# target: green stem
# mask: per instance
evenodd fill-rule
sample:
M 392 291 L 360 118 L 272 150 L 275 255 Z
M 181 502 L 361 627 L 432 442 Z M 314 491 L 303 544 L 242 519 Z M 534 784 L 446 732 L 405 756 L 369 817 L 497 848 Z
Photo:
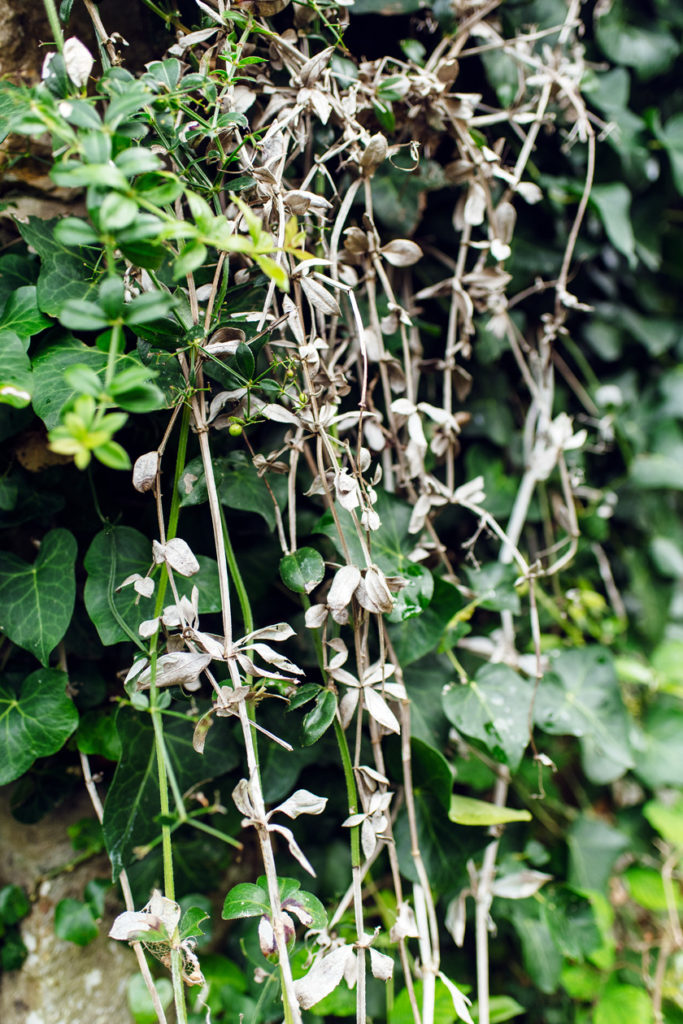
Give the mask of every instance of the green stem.
M 177 1024 L 187 1024 L 187 1013 L 185 1001 L 185 993 L 182 978 L 182 955 L 180 949 L 175 948 L 171 950 L 171 962 L 174 1000 Z
M 252 632 L 254 628 L 253 615 L 249 598 L 232 546 L 222 505 L 220 508 L 222 529 L 229 572 L 238 598 L 243 620 L 245 634 Z
M 150 644 L 150 713 L 154 730 L 160 805 L 164 888 L 166 899 L 175 900 L 175 889 L 171 835 L 169 789 L 169 762 L 164 741 L 162 712 L 159 706 L 159 691 L 156 685 L 156 670 L 158 658 L 158 645 L 159 635 L 157 631 L 152 638 Z M 183 413 L 177 451 L 172 498 L 166 537 L 170 539 L 175 536 L 179 517 L 180 499 L 178 483 L 185 465 L 189 430 L 190 410 L 186 407 Z M 186 1024 L 187 1020 L 182 974 L 182 959 L 179 949 L 171 949 L 171 963 L 174 997 L 178 1024 Z M 155 603 L 155 616 L 160 616 L 163 610 L 165 594 L 168 581 L 168 574 L 164 564 L 161 573 Z M 176 803 L 184 812 L 184 803 L 173 775 L 173 790 Z M 109 359 L 115 347 L 114 327 Z
M 339 748 L 343 769 L 350 815 L 358 813 L 358 802 L 356 786 L 351 757 L 345 733 L 337 716 L 335 716 L 334 723 L 335 733 Z M 360 826 L 353 826 L 350 830 L 351 862 L 353 868 L 361 868 L 360 833 Z
M 243 849 L 242 845 L 239 841 L 202 821 L 189 817 L 188 824 L 238 849 Z
M 55 43 L 60 54 L 64 51 L 64 40 L 62 30 L 54 0 L 43 0 L 44 7 L 46 12 Z

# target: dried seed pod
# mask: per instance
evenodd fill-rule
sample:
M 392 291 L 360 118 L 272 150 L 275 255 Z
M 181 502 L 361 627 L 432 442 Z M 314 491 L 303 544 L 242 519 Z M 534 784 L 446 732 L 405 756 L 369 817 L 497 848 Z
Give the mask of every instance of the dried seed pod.
M 136 490 L 142 493 L 149 491 L 153 488 L 157 476 L 159 461 L 159 453 L 155 450 L 142 455 L 136 460 L 133 470 L 133 485 Z
M 344 231 L 345 238 L 344 243 L 345 250 L 355 255 L 364 253 L 369 250 L 369 241 L 366 233 L 357 227 L 351 227 Z

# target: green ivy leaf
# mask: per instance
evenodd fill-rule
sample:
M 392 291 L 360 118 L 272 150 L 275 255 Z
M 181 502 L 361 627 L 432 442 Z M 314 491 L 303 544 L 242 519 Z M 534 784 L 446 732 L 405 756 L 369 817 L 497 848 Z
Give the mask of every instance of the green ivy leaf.
M 75 583 L 74 566 L 77 550 L 76 540 L 68 530 L 54 529 L 43 538 L 37 558 L 32 565 L 7 552 L 0 552 L 0 627 L 12 642 L 34 654 L 44 665 L 48 664 L 49 655 L 64 635 L 71 619 L 75 598 Z
M 280 576 L 287 587 L 291 590 L 298 593 L 310 593 L 323 579 L 325 570 L 324 561 L 318 551 L 310 547 L 303 547 L 281 559 L 279 566 Z
M 26 243 L 36 250 L 40 259 L 40 270 L 37 283 L 37 298 L 40 311 L 53 316 L 58 316 L 66 299 L 86 298 L 94 286 L 94 258 L 92 250 L 68 248 L 56 238 L 54 234 L 58 219 L 44 220 L 30 216 L 27 223 L 18 223 L 17 227 Z
M 91 907 L 87 904 L 75 899 L 68 898 L 62 900 L 56 905 L 54 923 L 56 935 L 61 939 L 72 942 L 80 946 L 85 946 L 96 938 L 98 934 L 98 926 Z
M 482 742 L 496 760 L 509 766 L 512 772 L 517 771 L 530 737 L 530 712 L 534 689 L 531 683 L 503 664 L 484 665 L 477 673 L 475 679 L 466 684 L 451 684 L 443 694 L 443 708 L 450 722 L 463 734 L 477 739 Z
M 12 926 L 29 914 L 30 908 L 30 904 L 27 896 L 23 889 L 13 883 L 0 888 L 0 922 L 7 926 Z
M 2 328 L 0 332 L 0 402 L 16 408 L 22 408 L 29 404 L 33 387 L 33 383 L 29 358 L 25 350 L 25 344 L 19 336 L 13 331 Z
M 504 807 L 457 794 L 452 794 L 449 815 L 450 820 L 460 825 L 473 826 L 488 826 L 523 821 L 530 821 L 532 817 L 528 811 Z
M 127 587 L 117 593 L 116 588 L 132 573 L 146 574 L 152 561 L 151 543 L 143 534 L 129 527 L 114 527 L 102 531 L 94 538 L 85 556 L 84 563 L 87 574 L 84 593 L 84 599 L 87 612 L 98 632 L 101 642 L 107 646 L 129 640 L 141 646 L 137 630 L 139 624 L 143 619 L 151 617 L 151 605 L 142 598 L 136 603 L 138 596 L 133 587 Z
M 551 661 L 551 670 L 540 683 L 534 706 L 535 721 L 540 728 L 551 734 L 571 734 L 581 738 L 582 759 L 588 778 L 597 783 L 613 781 L 634 765 L 628 737 L 628 721 L 622 700 L 612 658 L 607 650 L 597 646 L 564 651 Z
M 8 330 L 14 332 L 23 340 L 27 340 L 33 336 L 51 325 L 51 321 L 39 311 L 37 299 L 37 289 L 35 285 L 27 285 L 19 288 L 10 295 L 0 318 L 0 331 Z
M 233 887 L 226 896 L 221 915 L 223 919 L 228 920 L 266 915 L 270 915 L 270 906 L 268 895 L 258 885 L 251 883 L 242 883 Z
M 654 1021 L 652 999 L 646 990 L 632 985 L 614 983 L 610 984 L 594 1010 L 593 1019 L 594 1024 L 621 1024 L 625 1021 L 638 1021 L 638 1024 L 650 1024 Z
M 127 989 L 127 997 L 129 1010 L 136 1024 L 157 1024 L 158 1019 L 156 1011 L 144 979 L 139 973 L 129 979 Z M 166 978 L 154 979 L 154 986 L 159 996 L 161 1004 L 164 1009 L 169 1006 L 173 998 L 173 991 L 171 982 Z
M 631 268 L 636 265 L 635 240 L 630 214 L 631 198 L 631 193 L 628 187 L 621 181 L 607 184 L 595 185 L 591 190 L 590 201 L 600 217 L 608 239 L 617 250 L 625 256 Z
M 258 514 L 264 519 L 271 530 L 275 529 L 275 515 L 272 498 L 262 478 L 258 476 L 256 469 L 243 453 L 237 451 L 225 457 L 213 460 L 214 472 L 221 502 L 231 508 Z M 180 479 L 181 505 L 194 505 L 207 501 L 207 494 L 201 458 L 197 458 L 188 463 Z M 279 505 L 284 502 L 287 484 L 285 477 L 270 474 L 269 483 Z
M 337 704 L 336 696 L 329 690 L 323 690 L 315 700 L 315 706 L 304 717 L 302 727 L 304 746 L 314 745 L 326 731 L 332 723 L 336 714 Z
M 78 714 L 74 705 L 66 693 L 67 678 L 65 673 L 50 669 L 39 669 L 24 680 L 18 695 L 6 685 L 0 683 L 0 731 L 3 737 L 3 756 L 0 760 L 0 786 L 10 782 L 24 774 L 37 758 L 47 756 L 56 752 L 77 727 Z
M 158 816 L 160 811 L 159 788 L 153 729 L 150 716 L 123 706 L 117 713 L 116 723 L 122 749 L 121 757 L 108 792 L 104 809 L 103 830 L 114 878 L 135 859 L 135 849 L 142 848 L 159 834 Z M 229 734 L 218 722 L 208 733 L 203 754 L 197 754 L 192 745 L 193 723 L 191 719 L 170 718 L 164 724 L 164 740 L 167 754 L 181 792 L 186 792 L 202 780 L 214 779 L 234 768 L 239 759 L 239 750 L 232 742 Z

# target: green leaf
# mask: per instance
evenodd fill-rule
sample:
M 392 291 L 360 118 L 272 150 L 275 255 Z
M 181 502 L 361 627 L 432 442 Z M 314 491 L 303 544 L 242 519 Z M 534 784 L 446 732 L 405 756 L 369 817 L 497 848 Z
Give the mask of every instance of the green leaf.
M 26 894 L 23 889 L 13 883 L 0 888 L 0 922 L 7 926 L 13 925 L 28 915 L 30 911 L 30 903 Z
M 222 912 L 222 918 L 228 920 L 266 915 L 270 915 L 270 905 L 267 893 L 258 885 L 250 883 L 242 883 L 233 887 L 226 896 Z
M 645 804 L 642 812 L 652 827 L 658 831 L 665 841 L 679 850 L 683 850 L 683 796 L 679 796 L 675 803 L 668 805 L 654 799 Z
M 663 20 L 645 20 L 639 16 L 639 9 L 621 0 L 616 0 L 609 7 L 600 9 L 600 13 L 596 12 L 595 23 L 596 38 L 601 49 L 612 62 L 634 68 L 640 77 L 646 80 L 664 72 L 672 65 L 680 50 L 675 37 L 670 33 Z
M 139 624 L 143 619 L 152 617 L 143 597 L 136 603 L 138 596 L 133 587 L 126 587 L 117 594 L 116 589 L 130 574 L 139 573 L 144 576 L 152 562 L 151 543 L 143 534 L 129 527 L 113 527 L 102 531 L 96 535 L 85 556 L 84 563 L 87 574 L 84 593 L 84 599 L 87 612 L 98 632 L 101 641 L 106 647 L 129 639 L 141 646 L 137 630 Z
M 109 192 L 105 197 L 98 211 L 99 221 L 101 227 L 104 231 L 114 233 L 129 226 L 135 219 L 139 209 L 137 203 L 132 199 L 115 192 Z
M 450 806 L 453 784 L 453 773 L 447 760 L 440 751 L 417 737 L 412 737 L 411 744 L 413 783 L 415 792 L 419 793 L 424 790 L 432 794 L 447 811 Z
M 78 749 L 81 753 L 100 756 L 115 762 L 119 760 L 121 752 L 120 743 L 115 725 L 114 715 L 98 709 L 85 712 L 81 717 L 75 738 Z
M 159 836 L 160 797 L 153 728 L 150 716 L 123 706 L 117 713 L 116 724 L 122 748 L 121 758 L 108 792 L 104 809 L 103 830 L 108 853 L 112 864 L 113 878 L 117 879 L 122 869 L 133 863 L 137 853 L 144 853 L 144 846 Z M 164 742 L 168 758 L 181 792 L 187 792 L 200 781 L 205 784 L 231 770 L 239 760 L 239 751 L 224 723 L 219 721 L 208 733 L 203 754 L 197 754 L 192 745 L 193 719 L 168 718 L 164 725 Z M 214 816 L 211 823 L 219 827 Z
M 624 1024 L 624 1021 L 636 1021 L 640 1024 L 653 1024 L 654 1019 L 652 1001 L 648 992 L 635 986 L 617 983 L 609 986 L 595 1008 L 593 1015 L 593 1024 Z
M 23 408 L 30 403 L 33 384 L 30 361 L 25 349 L 25 344 L 15 332 L 1 327 L 0 332 L 0 402 L 15 408 Z
M 84 946 L 95 939 L 98 934 L 98 926 L 92 910 L 89 905 L 78 900 L 68 898 L 60 901 L 55 908 L 55 933 L 60 939 L 72 942 L 80 946 Z
M 570 858 L 568 879 L 570 884 L 585 890 L 595 890 L 601 892 L 605 889 L 614 864 L 621 853 L 628 849 L 631 845 L 629 837 L 598 818 L 583 813 L 571 825 L 567 834 L 567 843 Z
M 44 329 L 51 326 L 52 322 L 40 312 L 37 299 L 37 287 L 33 285 L 27 285 L 19 288 L 10 295 L 5 305 L 0 321 L 0 337 L 5 330 L 13 332 L 23 340 L 27 340 Z
M 326 689 L 321 692 L 315 700 L 315 706 L 303 717 L 302 730 L 302 741 L 305 746 L 310 746 L 316 743 L 327 730 L 334 720 L 337 708 L 337 699 L 334 693 Z
M 589 899 L 567 887 L 549 886 L 544 888 L 537 898 L 542 909 L 542 914 L 554 943 L 564 956 L 573 960 L 584 960 L 601 945 L 601 935 L 596 923 L 593 908 Z
M 197 270 L 206 262 L 208 254 L 207 247 L 197 239 L 190 239 L 181 249 L 178 256 L 173 263 L 173 277 L 174 281 L 178 281 Z
M 653 868 L 634 866 L 627 869 L 622 877 L 632 899 L 642 907 L 653 912 L 664 912 L 669 908 L 670 897 L 665 887 L 660 871 Z M 683 907 L 683 898 L 678 887 L 674 886 L 671 893 L 671 901 L 674 907 L 680 911 Z
M 464 623 L 456 623 L 451 633 L 449 627 L 458 611 L 463 607 L 464 599 L 454 585 L 445 581 L 438 577 L 433 577 L 433 594 L 428 606 L 419 616 L 413 616 L 401 623 L 390 627 L 390 635 L 398 661 L 402 666 L 406 666 L 434 651 L 450 640 L 454 642 L 469 629 Z
M 10 782 L 24 774 L 38 757 L 45 757 L 58 751 L 77 726 L 78 714 L 74 705 L 66 693 L 67 678 L 64 673 L 50 669 L 39 669 L 24 680 L 18 695 L 4 684 L 0 684 L 0 734 L 2 738 L 3 756 L 0 760 L 0 786 Z
M 608 239 L 616 249 L 626 257 L 631 268 L 636 265 L 635 240 L 630 215 L 631 193 L 628 187 L 620 182 L 596 185 L 591 190 L 590 201 L 600 217 Z
M 86 885 L 84 891 L 85 902 L 87 903 L 96 919 L 100 919 L 104 916 L 106 895 L 112 889 L 112 882 L 107 878 L 92 878 Z M 101 840 L 101 844 L 97 852 L 103 849 L 103 840 Z
M 40 311 L 53 316 L 58 316 L 66 299 L 85 298 L 94 288 L 94 257 L 92 251 L 67 247 L 55 237 L 55 227 L 60 222 L 56 219 L 46 221 L 30 216 L 27 223 L 18 223 L 17 227 L 26 243 L 34 248 L 40 258 L 40 270 L 37 283 L 37 298 Z
M 499 806 L 483 801 L 453 793 L 449 813 L 449 819 L 457 824 L 471 826 L 489 826 L 506 823 L 532 820 L 532 816 L 528 811 Z
M 55 165 L 49 175 L 58 186 L 69 188 L 79 188 L 93 185 L 126 192 L 128 186 L 126 178 L 112 162 L 102 163 L 84 163 L 74 160 L 66 160 Z
M 84 299 L 69 299 L 64 302 L 58 314 L 60 322 L 66 327 L 78 331 L 93 331 L 105 329 L 110 323 L 110 317 L 97 302 Z
M 519 574 L 515 566 L 494 562 L 476 569 L 465 568 L 465 572 L 470 586 L 479 601 L 479 606 L 484 609 L 494 611 L 509 611 L 514 615 L 519 614 L 521 609 L 520 599 L 515 589 L 515 582 Z
M 128 326 L 135 327 L 147 324 L 162 319 L 169 314 L 176 304 L 174 297 L 163 291 L 150 291 L 135 297 L 125 308 L 125 321 Z
M 77 393 L 72 384 L 72 378 L 68 372 L 74 366 L 84 367 L 96 374 L 102 373 L 107 363 L 107 353 L 96 347 L 87 346 L 70 335 L 66 334 L 55 338 L 48 344 L 41 346 L 33 359 L 33 407 L 48 429 L 53 429 L 60 421 L 60 411 Z M 116 359 L 115 367 L 117 376 L 130 370 L 149 378 L 154 372 L 144 367 L 137 355 L 120 353 Z
M 282 580 L 289 589 L 298 593 L 309 593 L 323 580 L 325 569 L 324 560 L 317 550 L 310 547 L 304 547 L 291 554 L 285 556 L 280 560 L 279 569 Z
M 527 1012 L 525 1008 L 510 996 L 502 995 L 494 995 L 489 998 L 489 1018 L 490 1024 L 504 1024 L 504 1022 L 519 1016 Z M 474 1002 L 471 1008 L 471 1015 L 476 1024 L 479 1018 L 478 1011 L 478 1004 Z
M 542 680 L 536 696 L 534 712 L 536 724 L 550 734 L 571 734 L 581 738 L 583 768 L 591 780 L 598 783 L 613 781 L 634 765 L 628 738 L 628 722 L 621 696 L 612 658 L 607 650 L 596 646 L 564 651 L 551 661 L 551 671 Z
M 328 923 L 328 915 L 321 901 L 312 893 L 302 890 L 298 890 L 286 899 L 285 910 L 289 906 L 294 906 L 302 908 L 309 913 L 312 919 L 305 927 L 316 930 L 322 930 L 326 928 Z
M 632 739 L 635 763 L 634 772 L 647 785 L 654 789 L 667 785 L 678 786 L 683 776 L 683 745 L 680 740 L 683 733 L 683 712 L 678 701 L 674 703 L 660 697 L 648 710 L 640 723 L 642 727 L 632 733 Z
M 563 961 L 563 957 L 553 941 L 547 924 L 543 917 L 539 904 L 532 899 L 522 901 L 509 901 L 509 918 L 521 941 L 524 965 L 534 984 L 542 993 L 549 994 L 555 992 L 559 980 Z M 498 912 L 502 913 L 502 905 L 504 901 L 498 901 Z
M 157 1024 L 158 1018 L 154 1005 L 145 981 L 141 974 L 135 974 L 129 980 L 127 986 L 127 999 L 130 1012 L 135 1024 Z M 158 994 L 162 1006 L 165 1010 L 173 1000 L 173 989 L 170 980 L 165 978 L 154 979 L 154 986 Z
M 74 569 L 77 547 L 73 534 L 64 529 L 54 529 L 43 538 L 36 561 L 32 565 L 9 553 L 0 551 L 0 628 L 12 642 L 34 654 L 44 665 L 48 664 L 49 655 L 64 635 L 71 619 L 75 598 L 75 580 Z
M 237 452 L 213 461 L 214 472 L 221 502 L 231 508 L 258 514 L 265 520 L 271 530 L 275 529 L 275 516 L 272 498 L 262 478 L 258 476 L 256 469 L 243 453 Z M 195 505 L 208 500 L 201 458 L 197 458 L 188 463 L 181 477 L 179 485 L 181 496 L 181 505 Z M 269 479 L 270 486 L 280 504 L 284 501 L 287 484 L 285 477 L 270 474 Z
M 683 196 L 683 113 L 678 113 L 669 118 L 661 128 L 657 125 L 655 129 L 657 138 L 667 151 L 671 165 L 672 175 L 678 192 Z
M 200 925 L 205 921 L 210 919 L 210 915 L 204 907 L 192 906 L 185 911 L 181 919 L 179 926 L 180 938 L 182 940 L 189 937 L 199 937 L 204 934 Z
M 443 708 L 450 722 L 464 735 L 473 737 L 482 742 L 496 760 L 509 766 L 513 773 L 517 770 L 530 738 L 530 715 L 534 689 L 533 685 L 504 664 L 489 664 L 480 668 L 473 680 L 466 684 L 450 684 L 443 694 Z

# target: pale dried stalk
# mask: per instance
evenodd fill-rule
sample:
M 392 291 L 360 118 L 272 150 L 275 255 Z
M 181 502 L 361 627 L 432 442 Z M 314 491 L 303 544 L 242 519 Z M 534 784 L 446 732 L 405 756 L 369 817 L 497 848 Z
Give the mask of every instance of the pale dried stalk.
M 247 759 L 250 794 L 258 820 L 256 825 L 266 878 L 271 909 L 271 920 L 279 958 L 286 1020 L 297 1024 L 301 1024 L 301 1013 L 294 989 L 280 902 L 278 880 L 270 834 L 265 823 L 266 813 L 252 731 L 252 724 L 249 719 L 245 702 L 241 701 L 239 705 L 239 717 Z M 240 683 L 232 653 L 232 627 L 228 567 L 222 528 L 221 513 L 210 450 L 208 430 L 202 410 L 195 397 L 192 408 L 199 439 L 202 462 L 205 478 L 217 559 L 226 655 L 234 687 L 238 687 Z
M 141 942 L 132 942 L 131 944 L 139 965 L 141 974 L 149 993 L 159 1024 L 167 1024 L 167 1020 L 142 947 Z M 97 818 L 101 825 L 103 821 L 103 807 L 92 775 L 88 756 L 80 751 L 80 759 L 85 785 Z M 119 876 L 119 880 L 127 912 L 133 912 L 135 908 L 129 881 L 126 871 L 122 869 Z

